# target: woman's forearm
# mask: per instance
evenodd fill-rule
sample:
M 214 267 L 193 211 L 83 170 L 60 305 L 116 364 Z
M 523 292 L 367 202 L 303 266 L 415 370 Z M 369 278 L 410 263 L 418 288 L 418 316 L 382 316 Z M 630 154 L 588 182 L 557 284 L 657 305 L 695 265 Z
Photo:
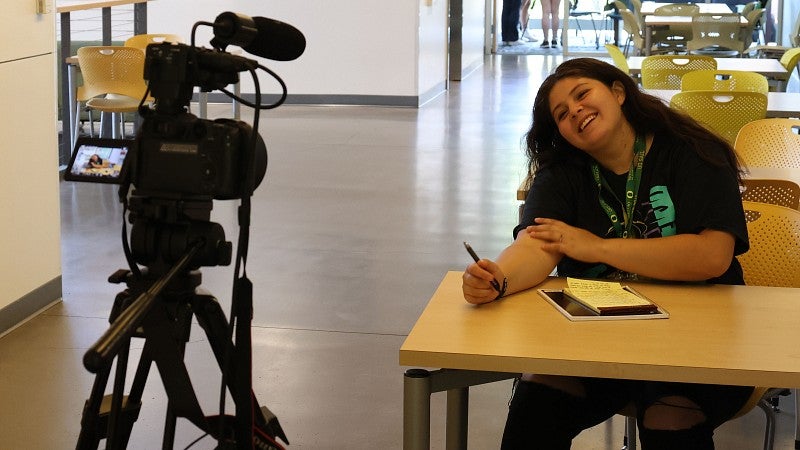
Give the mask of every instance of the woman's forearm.
M 603 239 L 598 249 L 598 260 L 621 270 L 655 279 L 689 281 L 702 281 L 722 275 L 728 268 L 733 257 L 734 239 L 729 233 L 715 230 L 705 230 L 697 234 L 686 234 L 650 239 Z

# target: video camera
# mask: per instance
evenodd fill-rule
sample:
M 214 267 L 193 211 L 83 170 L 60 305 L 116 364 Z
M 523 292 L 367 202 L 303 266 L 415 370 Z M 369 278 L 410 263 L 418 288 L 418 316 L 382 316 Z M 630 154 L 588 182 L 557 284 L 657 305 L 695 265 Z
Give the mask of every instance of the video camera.
M 125 448 L 141 405 L 141 397 L 151 364 L 157 364 L 171 406 L 164 435 L 164 449 L 175 439 L 175 416 L 185 417 L 220 443 L 217 448 L 282 449 L 278 438 L 289 444 L 274 414 L 259 406 L 252 389 L 250 323 L 252 319 L 252 284 L 244 271 L 249 237 L 250 198 L 266 174 L 267 148 L 258 131 L 259 110 L 277 107 L 286 99 L 286 86 L 276 74 L 253 60 L 225 52 L 227 45 L 236 45 L 257 56 L 283 61 L 297 59 L 305 50 L 305 37 L 292 26 L 275 20 L 224 12 L 213 23 L 198 22 L 192 32 L 192 45 L 170 43 L 150 44 L 146 50 L 143 76 L 149 86 L 138 107 L 141 123 L 134 140 L 79 138 L 64 179 L 119 184 L 119 197 L 123 207 L 123 247 L 130 270 L 119 270 L 109 277 L 110 283 L 124 283 L 129 287 L 116 296 L 108 330 L 84 355 L 84 366 L 96 375 L 91 395 L 84 407 L 77 449 L 97 449 L 100 439 L 107 438 L 107 448 Z M 222 372 L 219 415 L 206 416 L 196 399 L 182 355 L 194 315 L 202 326 Z M 199 267 L 231 264 L 233 246 L 225 240 L 224 227 L 209 220 L 214 200 L 227 200 L 239 198 L 239 233 L 229 322 L 214 297 L 198 290 L 201 279 Z M 203 120 L 188 112 L 195 86 L 204 92 L 219 89 L 240 103 L 254 108 L 253 125 L 234 119 Z M 130 338 L 145 337 L 147 351 L 143 352 L 128 396 L 122 404 Z M 263 69 L 277 80 L 284 91 L 278 102 L 263 106 L 256 69 Z M 239 82 L 239 72 L 251 72 L 255 89 L 255 102 L 249 102 L 226 91 L 224 87 Z M 213 50 L 194 46 L 194 31 L 200 24 L 214 27 Z M 113 394 L 103 396 L 115 357 L 117 370 Z M 224 413 L 226 388 L 235 402 L 235 416 Z M 131 224 L 129 246 L 125 214 Z M 145 103 L 150 94 L 154 100 L 152 106 Z

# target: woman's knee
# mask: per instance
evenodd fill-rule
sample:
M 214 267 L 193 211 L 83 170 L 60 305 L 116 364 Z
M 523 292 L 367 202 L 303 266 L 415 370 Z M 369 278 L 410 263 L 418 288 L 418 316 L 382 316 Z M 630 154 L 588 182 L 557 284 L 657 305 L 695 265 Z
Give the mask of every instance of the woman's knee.
M 646 408 L 642 415 L 642 426 L 647 429 L 656 430 L 683 430 L 692 428 L 704 423 L 707 419 L 706 415 L 698 405 L 688 398 L 679 396 L 669 396 L 661 398 Z

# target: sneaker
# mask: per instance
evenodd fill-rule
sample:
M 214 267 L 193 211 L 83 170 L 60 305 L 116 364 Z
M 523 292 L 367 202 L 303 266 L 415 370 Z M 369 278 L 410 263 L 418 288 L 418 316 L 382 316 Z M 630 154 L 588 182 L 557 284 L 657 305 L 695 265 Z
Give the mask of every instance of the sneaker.
M 557 41 L 558 40 L 552 40 L 551 43 L 550 47 L 556 48 L 558 44 Z
M 524 42 L 520 41 L 522 40 L 517 40 L 515 41 L 505 41 L 504 44 L 508 46 L 515 46 L 524 45 Z
M 523 39 L 529 42 L 537 42 L 537 39 L 529 35 L 528 30 L 525 30 L 522 35 L 522 38 L 520 39 Z
M 549 48 L 550 46 L 549 42 L 546 40 L 544 40 L 540 45 L 541 48 Z

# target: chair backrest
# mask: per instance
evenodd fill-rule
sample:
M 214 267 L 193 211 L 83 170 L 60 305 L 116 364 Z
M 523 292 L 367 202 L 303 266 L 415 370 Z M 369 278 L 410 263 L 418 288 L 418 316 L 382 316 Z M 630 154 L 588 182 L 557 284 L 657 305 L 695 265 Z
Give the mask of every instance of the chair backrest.
M 764 9 L 754 9 L 745 14 L 746 13 L 741 14 L 748 20 L 748 25 L 741 30 L 741 37 L 743 41 L 743 48 L 745 52 L 750 48 L 753 42 L 753 34 L 757 26 L 761 20 L 765 11 Z
M 780 206 L 757 202 L 743 201 L 750 244 L 749 251 L 737 257 L 743 268 L 745 283 L 751 285 L 787 287 L 800 287 L 800 219 L 800 211 Z
M 725 71 L 717 69 L 718 70 L 699 70 L 688 72 L 681 78 L 681 90 L 685 91 L 690 90 L 744 91 L 759 92 L 766 95 L 769 91 L 769 84 L 766 77 L 756 72 L 740 71 Z
M 695 4 L 681 3 L 674 3 L 665 5 L 655 8 L 654 15 L 671 16 L 693 16 L 699 13 L 699 6 Z
M 765 118 L 767 110 L 767 96 L 761 93 L 741 91 L 720 92 L 716 91 L 702 90 L 704 91 L 683 91 L 676 94 L 671 98 L 670 106 L 689 115 L 707 128 L 733 144 L 740 129 L 746 124 L 752 121 Z
M 139 48 L 119 46 L 88 46 L 79 48 L 77 52 L 80 67 L 83 79 L 83 85 L 78 88 L 78 100 L 83 101 L 104 94 L 117 94 L 124 95 L 134 98 L 142 98 L 147 89 L 143 76 L 144 70 L 144 53 Z
M 800 47 L 796 47 L 787 50 L 780 59 L 780 63 L 787 69 L 786 81 L 791 77 L 792 73 L 797 67 L 800 60 Z
M 800 210 L 800 185 L 794 182 L 788 180 L 770 179 L 754 179 L 748 178 L 743 180 L 743 185 L 741 194 L 742 200 L 764 203 L 768 203 L 793 209 Z
M 746 15 L 757 8 L 756 7 L 760 6 L 760 2 L 758 1 L 753 1 L 746 4 L 745 4 L 740 13 L 744 16 L 748 16 Z
M 643 59 L 641 69 L 642 87 L 646 89 L 681 89 L 681 79 L 684 74 L 690 71 L 705 69 L 717 69 L 717 62 L 713 57 L 701 55 L 652 55 Z
M 776 118 L 770 118 L 747 123 L 741 128 L 735 141 L 734 148 L 745 165 L 749 167 L 768 167 L 800 169 L 800 120 L 796 119 Z
M 138 48 L 144 52 L 146 52 L 146 47 L 150 44 L 159 44 L 164 42 L 175 43 L 183 43 L 182 37 L 174 34 L 152 33 L 144 34 L 135 35 L 127 39 L 124 43 L 125 46 Z
M 744 41 L 740 38 L 742 30 L 740 14 L 726 14 L 722 15 L 712 14 L 697 14 L 692 17 L 692 38 L 688 41 L 687 46 L 689 51 L 694 51 L 709 47 L 717 47 L 723 49 L 735 50 L 738 54 L 744 51 Z
M 612 44 L 604 44 L 607 51 L 612 58 L 614 65 L 625 73 L 629 74 L 630 72 L 629 66 L 626 58 L 623 52 L 616 46 Z
M 634 46 L 637 54 L 643 53 L 644 39 L 642 36 L 641 29 L 637 20 L 633 13 L 627 9 L 618 9 L 623 21 L 623 27 Z

